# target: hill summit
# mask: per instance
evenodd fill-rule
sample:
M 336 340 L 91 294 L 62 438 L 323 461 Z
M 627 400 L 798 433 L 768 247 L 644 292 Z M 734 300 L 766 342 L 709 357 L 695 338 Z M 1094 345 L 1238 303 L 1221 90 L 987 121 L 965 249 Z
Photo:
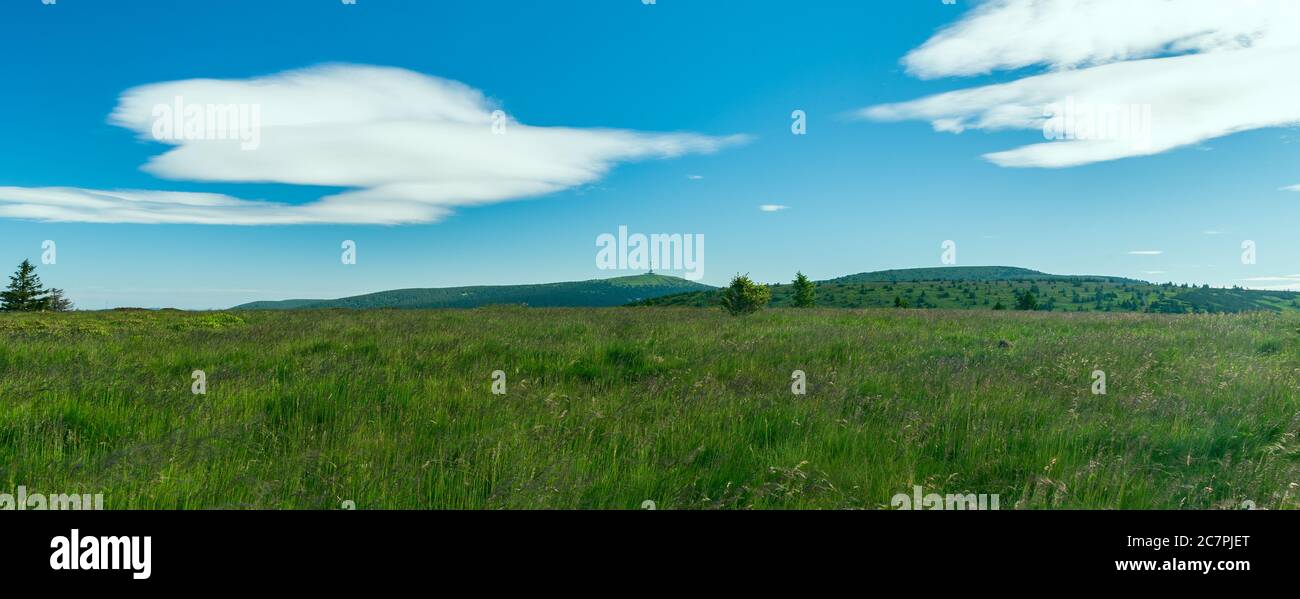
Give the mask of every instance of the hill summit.
M 537 307 L 598 307 L 619 306 L 663 296 L 698 291 L 707 291 L 715 288 L 680 278 L 656 274 L 638 275 L 585 281 L 542 284 L 410 289 L 393 290 L 336 299 L 295 299 L 279 301 L 258 301 L 237 306 L 233 309 L 255 309 L 264 310 L 287 309 L 350 308 L 359 309 L 388 308 L 418 309 L 433 308 L 470 308 L 489 305 L 520 304 Z
M 876 282 L 964 281 L 1016 281 L 1069 279 L 1074 280 L 1087 280 L 1136 283 L 1141 281 L 1116 277 L 1081 275 L 1055 275 L 1024 268 L 1004 266 L 951 266 L 947 267 L 900 269 L 878 271 L 855 274 L 828 280 L 824 283 L 834 284 Z

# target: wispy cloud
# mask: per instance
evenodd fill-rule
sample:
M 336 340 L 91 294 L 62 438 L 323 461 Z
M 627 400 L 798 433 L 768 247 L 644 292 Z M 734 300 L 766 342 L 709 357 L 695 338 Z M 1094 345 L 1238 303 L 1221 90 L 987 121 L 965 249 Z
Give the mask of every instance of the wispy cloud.
M 105 190 L 62 187 L 0 187 L 0 217 L 53 221 L 256 225 L 335 223 L 386 224 L 425 223 L 441 220 L 455 208 L 533 197 L 596 182 L 618 163 L 712 152 L 747 141 L 744 135 L 718 137 L 692 133 L 651 133 L 628 130 L 529 126 L 505 116 L 483 93 L 464 84 L 402 69 L 352 65 L 325 65 L 247 80 L 186 80 L 147 85 L 124 91 L 109 122 L 135 131 L 144 139 L 155 140 L 156 108 L 182 99 L 186 105 L 255 105 L 260 111 L 260 144 L 249 152 L 237 141 L 162 139 L 173 147 L 150 160 L 143 169 L 161 178 L 207 182 L 273 183 L 341 187 L 346 190 L 303 204 L 248 200 L 219 194 L 137 190 Z
M 1134 250 L 1127 253 L 1130 255 L 1161 255 L 1165 252 L 1162 250 Z
M 765 212 L 776 212 L 783 211 L 789 209 L 789 206 L 774 204 L 764 204 L 759 206 L 759 210 Z
M 1141 144 L 1129 139 L 1078 138 L 1030 145 L 985 155 L 992 163 L 1009 167 L 1065 167 L 1158 153 L 1242 131 L 1300 123 L 1300 39 L 1300 12 L 1291 0 L 1136 2 L 1129 0 L 989 0 L 966 12 L 962 20 L 940 31 L 902 60 L 909 74 L 925 79 L 970 76 L 1035 67 L 1042 69 L 1010 82 L 963 89 L 911 101 L 867 107 L 858 114 L 874 120 L 928 120 L 936 131 L 958 133 L 967 130 L 1043 130 L 1049 119 L 1048 107 L 1073 102 L 1093 106 L 1151 106 L 1151 116 Z
M 1298 185 L 1293 185 L 1284 187 L 1279 190 L 1283 191 L 1289 191 L 1300 192 L 1300 184 L 1296 184 Z
M 701 175 L 687 175 L 687 179 L 692 180 L 701 180 L 705 178 Z
M 1244 286 L 1255 289 L 1278 291 L 1300 291 L 1300 274 L 1293 275 L 1263 276 L 1240 279 L 1247 284 Z
M 1222 235 L 1225 233 L 1220 231 L 1214 230 L 1206 230 L 1202 232 L 1204 235 L 1215 236 Z
M 1278 282 L 1295 280 L 1297 277 L 1279 276 L 1266 276 L 1264 277 L 1254 277 L 1242 279 L 1242 281 L 1253 282 Z

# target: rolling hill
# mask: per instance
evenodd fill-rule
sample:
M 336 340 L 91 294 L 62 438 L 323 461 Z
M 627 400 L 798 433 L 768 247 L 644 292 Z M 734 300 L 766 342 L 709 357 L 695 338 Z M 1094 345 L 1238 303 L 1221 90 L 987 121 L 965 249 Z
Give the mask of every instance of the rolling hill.
M 817 305 L 823 307 L 857 308 L 888 307 L 966 309 L 1015 309 L 1019 297 L 1031 293 L 1039 310 L 1079 312 L 1237 313 L 1242 312 L 1300 310 L 1300 293 L 1158 284 L 1121 277 L 1086 275 L 1058 275 L 1022 268 L 997 266 L 901 269 L 860 273 L 817 282 Z M 246 310 L 279 310 L 328 308 L 377 309 L 471 308 L 492 305 L 524 305 L 539 307 L 688 306 L 702 307 L 718 305 L 720 289 L 657 273 L 614 278 L 545 284 L 392 290 L 332 300 L 304 299 L 253 302 L 234 307 Z M 772 307 L 792 306 L 793 291 L 790 284 L 772 284 Z
M 1132 279 L 1103 276 L 1075 275 L 1066 276 L 1049 274 L 1025 268 L 1000 266 L 983 266 L 961 267 L 952 267 L 898 269 L 861 273 L 823 281 L 827 284 L 842 284 L 880 282 L 962 281 L 1037 281 L 1062 279 L 1087 281 L 1106 282 L 1145 283 Z
M 1300 293 L 1156 284 L 1122 277 L 1055 275 L 1022 268 L 991 266 L 905 269 L 863 273 L 817 282 L 817 306 L 826 307 L 860 308 L 887 307 L 966 309 L 1014 309 L 1020 296 L 1031 293 L 1039 310 L 1081 312 L 1233 313 L 1239 312 L 1300 310 Z M 642 306 L 717 306 L 721 291 L 712 289 L 646 299 L 636 303 Z M 793 291 L 789 284 L 772 285 L 772 307 L 792 306 Z
M 265 310 L 340 308 L 362 309 L 381 308 L 422 309 L 429 308 L 470 308 L 491 305 L 522 304 L 535 307 L 601 307 L 618 306 L 662 296 L 715 289 L 709 286 L 670 276 L 646 274 L 641 275 L 584 281 L 529 285 L 485 286 L 394 290 L 330 300 L 293 299 L 281 301 L 258 301 L 237 306 L 232 309 Z

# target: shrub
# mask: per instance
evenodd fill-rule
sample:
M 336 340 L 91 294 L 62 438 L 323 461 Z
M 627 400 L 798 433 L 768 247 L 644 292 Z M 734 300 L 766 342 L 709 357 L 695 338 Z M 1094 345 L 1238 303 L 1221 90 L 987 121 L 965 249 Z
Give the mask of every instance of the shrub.
M 1026 292 L 1022 294 L 1017 292 L 1016 296 L 1016 309 L 1019 310 L 1029 310 L 1027 311 L 1037 310 L 1039 306 L 1037 299 L 1032 292 Z
M 1270 339 L 1259 344 L 1256 349 L 1257 349 L 1258 354 L 1265 356 L 1275 355 L 1282 352 L 1284 348 L 1283 343 L 1275 339 Z
M 721 303 L 726 310 L 733 315 L 741 315 L 754 313 L 766 306 L 771 299 L 771 290 L 766 286 L 756 284 L 745 275 L 736 275 L 722 294 Z

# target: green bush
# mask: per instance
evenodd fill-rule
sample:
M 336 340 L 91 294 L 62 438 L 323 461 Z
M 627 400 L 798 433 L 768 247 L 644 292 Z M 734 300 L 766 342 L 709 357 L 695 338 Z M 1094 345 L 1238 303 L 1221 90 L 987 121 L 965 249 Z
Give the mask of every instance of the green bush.
M 766 306 L 771 298 L 771 291 L 767 286 L 756 284 L 745 275 L 736 275 L 731 281 L 728 287 L 722 291 L 721 305 L 732 315 L 741 315 L 754 313 Z
M 1016 292 L 1016 310 L 1034 311 L 1039 309 L 1039 304 L 1034 293 L 1028 291 L 1023 293 Z

